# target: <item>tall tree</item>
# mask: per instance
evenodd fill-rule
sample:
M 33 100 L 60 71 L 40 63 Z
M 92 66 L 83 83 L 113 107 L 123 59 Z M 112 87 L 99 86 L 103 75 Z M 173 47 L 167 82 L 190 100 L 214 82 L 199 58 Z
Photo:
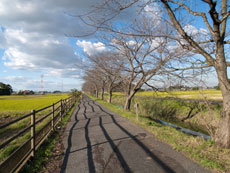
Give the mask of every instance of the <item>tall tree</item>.
M 131 0 L 125 1 L 109 0 L 97 7 L 100 17 L 94 18 L 90 18 L 91 26 L 96 26 L 97 29 L 118 33 L 125 35 L 153 36 L 157 36 L 153 33 L 137 32 L 130 32 L 130 30 L 121 30 L 119 25 L 112 25 L 111 22 L 124 10 L 131 8 L 136 8 L 140 7 L 139 11 L 143 11 L 147 7 L 151 7 L 151 5 L 157 4 L 164 13 L 162 17 L 165 23 L 173 26 L 176 30 L 169 35 L 157 35 L 160 37 L 166 37 L 176 41 L 182 49 L 186 50 L 198 55 L 199 58 L 192 59 L 188 58 L 186 63 L 183 62 L 186 67 L 182 68 L 174 68 L 179 70 L 200 69 L 211 67 L 215 69 L 222 94 L 223 98 L 223 110 L 221 114 L 218 129 L 216 133 L 215 140 L 217 144 L 226 147 L 230 147 L 230 84 L 227 73 L 227 68 L 229 64 L 226 52 L 229 47 L 225 45 L 229 43 L 227 30 L 229 30 L 227 23 L 230 13 L 229 6 L 226 0 L 215 1 L 211 0 L 192 1 L 182 0 L 170 0 L 150 1 Z M 207 27 L 203 31 L 207 37 L 205 38 L 199 38 L 195 37 L 191 34 L 191 30 L 195 29 L 192 25 L 197 21 L 204 24 L 201 25 Z M 134 30 L 132 31 L 137 31 L 138 29 Z M 187 65 L 191 63 L 191 66 Z M 208 9 L 208 12 L 205 10 Z M 151 9 L 147 11 L 151 11 Z
M 125 87 L 126 95 L 126 99 L 124 109 L 129 110 L 131 105 L 131 102 L 136 93 L 140 90 L 142 86 L 155 76 L 158 76 L 167 73 L 169 73 L 176 70 L 170 68 L 172 62 L 181 56 L 177 51 L 170 46 L 170 42 L 166 39 L 155 39 L 148 37 L 139 37 L 133 36 L 129 37 L 118 34 L 114 38 L 111 44 L 116 48 L 120 55 L 124 60 L 123 68 L 121 69 L 122 73 L 121 77 L 123 81 Z
M 217 144 L 227 147 L 230 147 L 230 83 L 228 79 L 227 70 L 228 63 L 227 58 L 225 52 L 225 44 L 228 43 L 226 32 L 227 20 L 230 14 L 230 11 L 227 11 L 227 0 L 218 1 L 218 2 L 222 3 L 218 6 L 217 1 L 209 0 L 203 0 L 203 3 L 208 4 L 209 12 L 210 20 L 205 12 L 199 12 L 195 11 L 187 5 L 183 1 L 161 0 L 161 2 L 164 6 L 173 25 L 177 31 L 186 42 L 188 44 L 183 46 L 184 49 L 187 49 L 203 56 L 206 60 L 206 65 L 212 66 L 215 70 L 218 78 L 219 83 L 223 98 L 223 110 L 221 114 L 218 128 L 215 139 Z M 211 34 L 211 39 L 200 42 L 196 40 L 187 34 L 182 24 L 178 19 L 175 9 L 177 7 L 182 8 L 188 11 L 192 15 L 197 16 L 202 18 L 204 23 L 208 29 L 207 31 Z M 213 55 L 208 52 L 201 45 L 205 43 L 212 43 L 215 47 Z M 202 2 L 199 2 L 200 5 Z

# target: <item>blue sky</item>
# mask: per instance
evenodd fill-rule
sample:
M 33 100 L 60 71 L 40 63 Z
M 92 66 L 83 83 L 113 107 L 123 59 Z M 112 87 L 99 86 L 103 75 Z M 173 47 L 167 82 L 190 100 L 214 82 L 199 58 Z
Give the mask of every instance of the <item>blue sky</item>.
M 12 85 L 14 90 L 22 90 L 27 89 L 39 91 L 41 87 L 41 80 L 40 76 L 44 74 L 44 90 L 50 91 L 57 90 L 62 90 L 66 91 L 72 88 L 80 89 L 83 82 L 81 79 L 83 71 L 79 65 L 84 60 L 84 53 L 92 54 L 96 52 L 106 50 L 105 45 L 96 40 L 93 36 L 85 38 L 72 38 L 68 36 L 86 34 L 91 28 L 86 27 L 80 20 L 72 15 L 82 14 L 88 11 L 92 5 L 100 2 L 101 1 L 87 0 L 51 0 L 43 1 L 13 0 L 1 0 L 0 3 L 0 24 L 1 28 L 0 33 L 0 82 L 3 82 Z M 125 23 L 132 17 L 133 10 L 131 8 L 127 13 L 123 13 L 120 17 L 121 21 Z M 208 85 L 213 85 L 217 84 L 215 77 L 211 75 L 211 81 Z M 204 27 L 199 21 L 195 25 L 200 27 Z

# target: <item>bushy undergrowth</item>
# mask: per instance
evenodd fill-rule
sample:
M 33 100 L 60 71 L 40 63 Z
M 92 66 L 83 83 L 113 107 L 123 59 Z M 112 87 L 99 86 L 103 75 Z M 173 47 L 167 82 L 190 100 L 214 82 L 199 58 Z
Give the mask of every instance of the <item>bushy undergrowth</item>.
M 164 98 L 164 99 L 152 97 L 141 97 L 137 96 L 132 100 L 131 107 L 131 111 L 135 112 L 136 110 L 134 105 L 137 103 L 139 104 L 139 113 L 147 117 L 151 117 L 156 119 L 160 119 L 168 122 L 173 123 L 179 126 L 214 136 L 216 129 L 218 125 L 220 113 L 223 106 L 216 104 L 211 104 L 208 102 L 202 102 L 175 100 Z M 118 95 L 114 95 L 112 99 L 112 103 L 116 105 L 124 105 L 125 101 L 125 96 Z
M 185 101 L 170 100 L 152 99 L 151 101 L 149 100 L 142 100 L 140 105 L 141 109 L 141 113 L 146 116 L 148 116 L 159 119 L 174 123 L 180 126 L 204 133 L 214 136 L 215 132 L 216 129 L 218 125 L 219 115 L 221 110 L 221 106 L 217 105 L 213 105 L 204 103 Z
M 176 115 L 178 111 L 178 106 L 181 105 L 177 103 L 171 104 L 173 103 L 167 100 L 152 100 L 151 102 L 142 100 L 141 109 L 142 110 L 141 113 L 146 115 L 154 117 L 161 118 L 168 120 L 172 120 L 176 118 Z

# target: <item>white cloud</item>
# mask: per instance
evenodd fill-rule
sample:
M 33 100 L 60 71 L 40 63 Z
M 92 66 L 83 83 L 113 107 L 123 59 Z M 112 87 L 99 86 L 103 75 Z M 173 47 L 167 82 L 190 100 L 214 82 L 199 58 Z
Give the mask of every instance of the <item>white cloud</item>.
M 77 0 L 79 1 L 72 0 L 58 1 L 54 0 L 40 1 L 16 0 L 9 1 L 7 0 L 0 0 L 0 16 L 1 26 L 6 29 L 2 32 L 0 29 L 0 48 L 5 49 L 4 56 L 2 57 L 4 65 L 14 69 L 33 70 L 42 69 L 57 70 L 61 70 L 73 68 L 75 63 L 79 60 L 78 54 L 75 52 L 74 47 L 70 44 L 66 35 L 71 35 L 88 32 L 86 28 L 80 24 L 76 17 L 71 16 L 70 14 L 75 14 L 77 10 L 80 13 L 89 9 L 91 5 L 95 4 L 95 1 L 91 0 Z
M 153 39 L 152 40 L 151 48 L 154 49 L 156 49 L 158 47 L 164 42 L 166 41 L 162 38 L 158 37 L 157 37 Z
M 162 7 L 157 3 L 149 3 L 151 4 L 147 4 L 143 9 L 141 15 L 144 18 L 139 18 L 141 19 L 137 21 L 139 25 L 143 25 L 149 29 L 153 28 L 155 29 L 159 28 L 159 29 L 161 28 L 163 23 L 162 20 L 163 13 L 162 12 Z
M 79 68 L 69 68 L 65 69 L 54 69 L 49 72 L 50 73 L 46 75 L 49 76 L 62 77 L 66 77 L 79 79 L 81 78 L 81 74 L 79 70 L 77 69 Z
M 152 20 L 161 20 L 162 13 L 161 12 L 160 7 L 157 3 L 153 3 L 149 5 L 146 5 L 144 8 L 144 14 L 148 16 L 146 17 L 152 18 L 150 19 L 155 18 Z
M 5 60 L 4 64 L 15 69 L 34 69 L 34 70 L 43 68 L 60 69 L 70 67 L 78 60 L 78 56 L 75 53 L 74 49 L 68 42 L 67 38 L 57 37 L 53 35 L 48 36 L 46 35 L 41 35 L 37 32 L 33 32 L 27 33 L 22 30 L 12 29 L 5 29 L 5 35 L 7 42 L 7 49 L 5 50 L 5 54 L 2 58 Z
M 126 43 L 127 45 L 132 47 L 133 46 L 137 43 L 136 42 L 132 40 L 131 40 Z
M 208 34 L 209 32 L 205 29 L 203 28 L 197 29 L 195 26 L 187 24 L 187 25 L 184 26 L 184 29 L 186 33 L 194 39 L 197 40 L 201 41 L 206 39 L 209 35 Z
M 4 78 L 4 79 L 10 82 L 22 82 L 20 81 L 25 80 L 25 77 L 21 76 L 7 76 L 5 77 Z
M 100 42 L 92 43 L 93 42 L 83 40 L 83 41 L 78 40 L 76 44 L 80 47 L 84 49 L 82 50 L 89 55 L 92 55 L 97 53 L 102 52 L 106 50 L 106 48 L 104 44 Z
M 0 48 L 5 48 L 6 46 L 6 41 L 4 33 L 0 30 Z
M 69 34 L 75 34 L 78 32 L 82 32 L 86 30 L 81 27 L 84 27 L 80 25 L 76 18 L 69 15 L 70 14 L 74 14 L 79 11 L 79 13 L 83 12 L 83 8 L 89 7 L 96 3 L 92 0 L 77 0 L 79 1 L 71 0 L 67 0 L 63 1 L 59 0 L 34 1 L 22 0 L 12 0 L 9 4 L 9 0 L 1 0 L 0 3 L 1 10 L 0 11 L 0 15 L 1 25 L 7 25 L 7 27 L 16 28 L 23 28 L 26 32 L 35 31 L 39 31 L 39 33 L 46 33 L 51 34 L 51 33 L 60 35 Z
M 194 40 L 198 42 L 210 40 L 212 38 L 210 34 L 207 29 L 203 28 L 198 28 L 192 25 L 187 24 L 187 25 L 184 26 L 184 29 L 187 34 Z M 203 43 L 205 44 L 200 44 L 200 46 L 208 52 L 210 52 L 212 55 L 211 51 L 212 53 L 214 49 L 214 44 L 212 43 Z M 185 45 L 189 43 L 180 36 L 177 36 L 181 39 L 181 43 L 185 44 Z M 180 47 L 182 46 L 178 44 L 179 48 Z

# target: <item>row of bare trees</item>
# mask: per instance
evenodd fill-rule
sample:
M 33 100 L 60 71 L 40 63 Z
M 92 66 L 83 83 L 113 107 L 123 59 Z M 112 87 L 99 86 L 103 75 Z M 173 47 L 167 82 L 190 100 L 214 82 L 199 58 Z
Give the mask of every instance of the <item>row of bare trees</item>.
M 87 56 L 91 63 L 90 62 L 90 67 L 86 69 L 85 75 L 83 78 L 85 82 L 83 85 L 83 91 L 88 92 L 94 94 L 98 99 L 98 95 L 100 91 L 101 97 L 101 99 L 104 100 L 104 93 L 106 89 L 109 96 L 108 99 L 109 104 L 110 102 L 111 104 L 112 94 L 113 90 L 118 87 L 121 83 L 121 77 L 122 59 L 114 53 L 110 52 L 105 52 L 107 53 L 102 53 L 95 55 L 91 56 Z
M 95 28 L 99 33 L 103 32 L 110 35 L 110 46 L 114 48 L 112 51 L 122 62 L 118 77 L 126 85 L 125 89 L 127 97 L 125 105 L 125 109 L 129 109 L 132 98 L 141 87 L 149 81 L 170 75 L 176 77 L 183 78 L 187 75 L 202 74 L 206 68 L 210 68 L 216 72 L 223 98 L 223 110 L 220 117 L 219 127 L 217 131 L 215 139 L 216 143 L 222 146 L 230 147 L 230 84 L 228 70 L 229 63 L 227 54 L 229 47 L 229 29 L 227 20 L 230 14 L 229 3 L 225 0 L 218 1 L 208 0 L 197 0 L 193 1 L 189 0 L 148 0 L 150 1 L 134 0 L 121 1 L 117 0 L 107 0 L 96 7 L 92 12 L 80 17 L 83 22 L 88 25 Z M 135 16 L 125 16 L 131 19 L 124 22 L 123 19 L 126 11 L 128 13 L 135 11 Z M 119 14 L 121 17 L 120 24 L 118 25 Z M 106 81 L 105 77 L 99 81 Z M 99 66 L 97 71 L 102 70 Z M 94 80 L 98 77 L 93 76 Z
M 152 86 L 152 82 L 150 85 L 148 82 L 154 79 L 159 79 L 163 75 L 176 75 L 178 69 L 173 68 L 172 64 L 177 62 L 179 60 L 181 61 L 182 58 L 186 53 L 178 50 L 178 47 L 172 48 L 170 40 L 166 39 L 156 39 L 148 37 L 125 36 L 120 34 L 113 34 L 112 37 L 113 38 L 108 46 L 110 49 L 109 51 L 97 54 L 91 55 L 87 55 L 88 60 L 91 62 L 89 68 L 86 70 L 84 78 L 85 82 L 83 86 L 83 91 L 94 92 L 97 98 L 99 91 L 101 95 L 101 99 L 104 99 L 104 94 L 105 88 L 109 96 L 108 98 L 108 102 L 111 102 L 113 89 L 120 87 L 126 94 L 126 100 L 124 105 L 124 109 L 129 110 L 131 105 L 132 100 L 136 93 L 145 85 Z

